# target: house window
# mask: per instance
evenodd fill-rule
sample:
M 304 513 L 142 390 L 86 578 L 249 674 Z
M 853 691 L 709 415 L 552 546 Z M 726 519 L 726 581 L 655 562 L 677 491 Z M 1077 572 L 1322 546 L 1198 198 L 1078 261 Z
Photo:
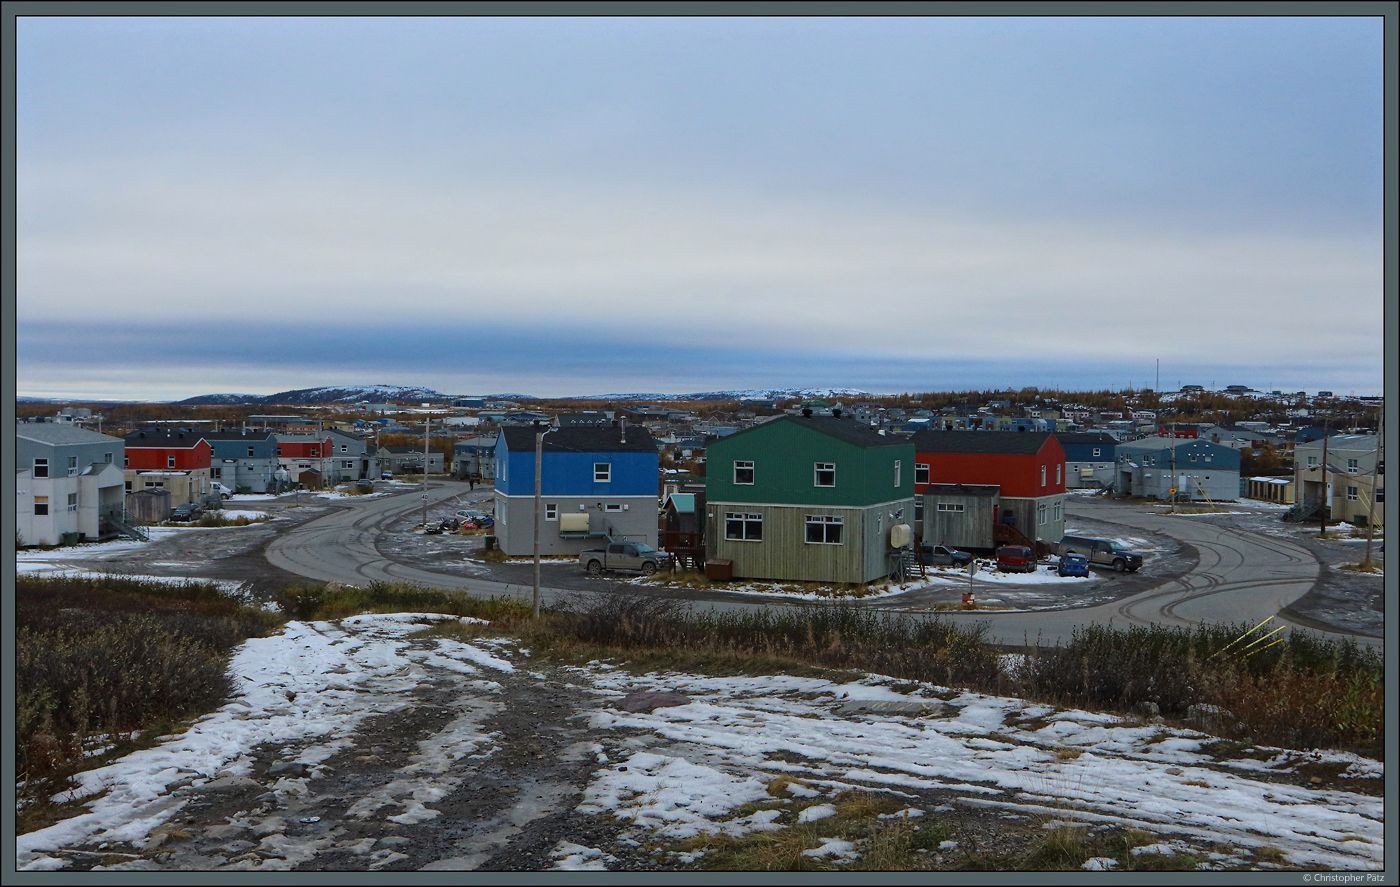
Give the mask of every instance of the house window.
M 319 455 L 319 447 L 317 446 L 313 445 L 309 447 L 309 455 L 314 457 Z
M 747 541 L 762 541 L 762 515 L 751 513 L 725 512 L 725 536 L 726 540 Z
M 835 516 L 817 515 L 806 515 L 806 542 L 817 544 L 842 544 L 842 532 L 845 518 Z
M 1347 466 L 1348 473 L 1357 473 L 1359 467 L 1357 459 L 1350 458 L 1346 460 Z M 70 467 L 74 460 L 70 459 Z
M 594 463 L 593 469 L 595 483 L 606 483 L 610 482 L 611 470 L 610 463 Z
M 915 463 L 915 484 L 927 484 L 929 481 L 929 465 L 925 463 Z
M 167 468 L 174 468 L 176 464 L 175 456 L 172 454 L 167 456 Z
M 1037 524 L 1042 525 L 1046 523 L 1047 509 L 1046 505 L 1042 504 L 1037 506 Z
M 77 503 L 78 497 L 76 493 L 69 493 L 67 496 L 67 511 L 72 512 L 76 512 L 77 508 Z
M 964 505 L 961 503 L 943 503 L 941 502 L 937 504 L 936 510 L 939 512 L 952 513 L 960 513 L 964 512 Z
M 545 508 L 545 521 L 556 521 L 558 517 L 558 508 L 556 503 L 546 503 Z
M 77 467 L 78 461 L 76 456 L 68 456 L 68 473 L 70 477 L 77 473 Z M 1351 460 L 1349 461 L 1353 462 L 1356 460 Z
M 1346 498 L 1349 500 L 1358 500 L 1358 488 L 1354 486 L 1348 486 L 1346 489 Z
M 1046 480 L 1047 474 L 1046 470 L 1046 466 L 1042 465 L 1040 468 L 1040 486 L 1046 486 L 1047 481 Z
M 754 463 L 751 461 L 743 461 L 735 460 L 733 463 L 733 483 L 737 485 L 750 485 L 754 484 Z
M 1057 463 L 1056 468 L 1055 480 L 1056 484 L 1062 483 L 1062 473 L 1063 465 Z
M 48 477 L 48 460 L 45 458 L 35 458 L 32 475 L 36 478 L 44 478 Z
M 35 496 L 33 500 L 34 506 L 34 515 L 46 515 L 49 513 L 48 508 L 48 496 Z
M 1197 462 L 1197 454 L 1192 452 L 1189 456 L 1189 461 L 1193 462 Z
M 104 464 L 111 464 L 113 461 L 113 453 L 109 452 L 104 454 Z
M 1061 521 L 1063 516 L 1063 504 L 1061 501 L 1057 501 L 1053 504 L 1052 515 L 1052 521 L 1057 522 Z
M 901 484 L 901 460 L 894 460 L 894 487 L 898 488 Z
M 835 471 L 836 467 L 835 463 L 823 463 L 819 462 L 814 464 L 814 486 L 819 487 L 835 487 Z
M 255 457 L 255 448 L 251 446 L 247 447 L 248 452 L 247 453 L 248 457 Z
M 620 504 L 608 503 L 610 504 L 605 505 L 605 512 L 620 512 L 623 510 L 623 506 Z
M 132 481 L 124 481 L 124 488 L 125 492 L 130 493 L 132 490 Z
M 348 445 L 342 443 L 339 447 L 340 452 L 344 453 L 348 452 Z
M 1318 456 L 1309 455 L 1307 458 L 1307 465 L 1310 467 L 1315 467 L 1318 462 Z
M 1091 457 L 1096 458 L 1100 456 L 1100 448 L 1092 448 Z
M 915 521 L 922 521 L 924 516 L 924 508 L 921 502 L 916 501 L 914 512 L 915 512 L 914 517 Z

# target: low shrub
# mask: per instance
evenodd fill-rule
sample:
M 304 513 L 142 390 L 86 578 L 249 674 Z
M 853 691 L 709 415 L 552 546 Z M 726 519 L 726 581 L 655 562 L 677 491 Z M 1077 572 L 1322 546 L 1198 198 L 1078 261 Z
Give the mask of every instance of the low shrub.
M 15 606 L 16 769 L 21 798 L 34 804 L 56 791 L 76 769 L 93 764 L 86 753 L 95 741 L 105 742 L 202 713 L 218 705 L 232 688 L 226 671 L 229 653 L 246 638 L 265 634 L 280 621 L 275 615 L 245 605 L 236 594 L 211 583 L 174 584 L 119 578 L 17 578 Z

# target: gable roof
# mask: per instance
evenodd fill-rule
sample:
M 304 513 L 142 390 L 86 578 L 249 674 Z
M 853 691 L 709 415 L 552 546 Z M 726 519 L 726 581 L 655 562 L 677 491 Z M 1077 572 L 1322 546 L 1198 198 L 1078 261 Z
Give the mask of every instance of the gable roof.
M 1062 444 L 1089 445 L 1095 444 L 1112 446 L 1119 442 L 1110 435 L 1103 432 L 1053 432 L 1054 437 Z
M 237 441 L 241 440 L 262 442 L 274 436 L 274 432 L 258 430 L 240 431 L 233 430 L 229 431 L 198 432 L 200 436 L 211 443 L 215 441 Z
M 914 433 L 911 438 L 917 452 L 1032 455 L 1038 453 L 1048 440 L 1056 435 L 1049 432 L 931 431 L 923 431 Z
M 66 445 L 110 444 L 114 442 L 122 442 L 120 438 L 73 426 L 67 423 L 25 423 L 16 425 L 16 437 L 55 446 Z
M 849 444 L 864 448 L 898 446 L 907 446 L 908 439 L 880 434 L 854 419 L 823 416 L 804 417 L 785 415 L 739 431 L 721 438 L 726 442 L 761 429 L 766 429 L 776 425 L 789 424 L 813 430 Z
M 649 430 L 643 426 L 630 424 L 626 426 L 624 443 L 622 429 L 616 426 L 559 428 L 546 434 L 543 439 L 542 450 L 548 452 L 657 452 L 657 445 Z M 536 432 L 534 428 L 504 426 L 499 432 L 511 452 L 534 451 Z
M 125 446 L 129 448 L 193 448 L 206 438 L 207 432 L 156 428 L 148 428 L 129 433 L 124 438 Z

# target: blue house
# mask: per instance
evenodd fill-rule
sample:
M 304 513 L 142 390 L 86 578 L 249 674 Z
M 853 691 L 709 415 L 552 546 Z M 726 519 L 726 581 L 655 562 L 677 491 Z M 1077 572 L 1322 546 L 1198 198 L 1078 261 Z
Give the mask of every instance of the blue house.
M 539 517 L 539 550 L 542 555 L 570 555 L 598 545 L 605 537 L 625 538 L 655 546 L 658 539 L 659 452 L 655 441 L 645 427 L 623 423 L 601 427 L 548 428 L 542 442 Z M 501 549 L 508 556 L 528 555 L 533 552 L 535 520 L 534 496 L 536 428 L 504 426 L 497 438 L 495 453 L 495 508 L 496 532 Z
M 211 480 L 217 481 L 232 490 L 259 493 L 276 492 L 275 475 L 279 466 L 275 432 L 267 431 L 223 431 L 219 432 L 202 432 L 201 436 L 211 447 Z
M 1091 487 L 1106 488 L 1115 482 L 1116 447 L 1119 441 L 1105 432 L 1091 432 L 1075 433 L 1057 432 L 1053 434 L 1065 451 L 1066 465 L 1065 485 L 1066 489 Z

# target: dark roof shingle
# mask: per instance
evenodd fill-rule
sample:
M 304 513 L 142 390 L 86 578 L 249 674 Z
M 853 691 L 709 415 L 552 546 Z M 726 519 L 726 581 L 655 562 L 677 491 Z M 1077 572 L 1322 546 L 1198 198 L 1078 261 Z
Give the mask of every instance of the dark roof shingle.
M 915 433 L 912 437 L 916 452 L 955 453 L 1017 454 L 1023 455 L 1037 453 L 1053 435 L 1049 432 L 924 431 Z

